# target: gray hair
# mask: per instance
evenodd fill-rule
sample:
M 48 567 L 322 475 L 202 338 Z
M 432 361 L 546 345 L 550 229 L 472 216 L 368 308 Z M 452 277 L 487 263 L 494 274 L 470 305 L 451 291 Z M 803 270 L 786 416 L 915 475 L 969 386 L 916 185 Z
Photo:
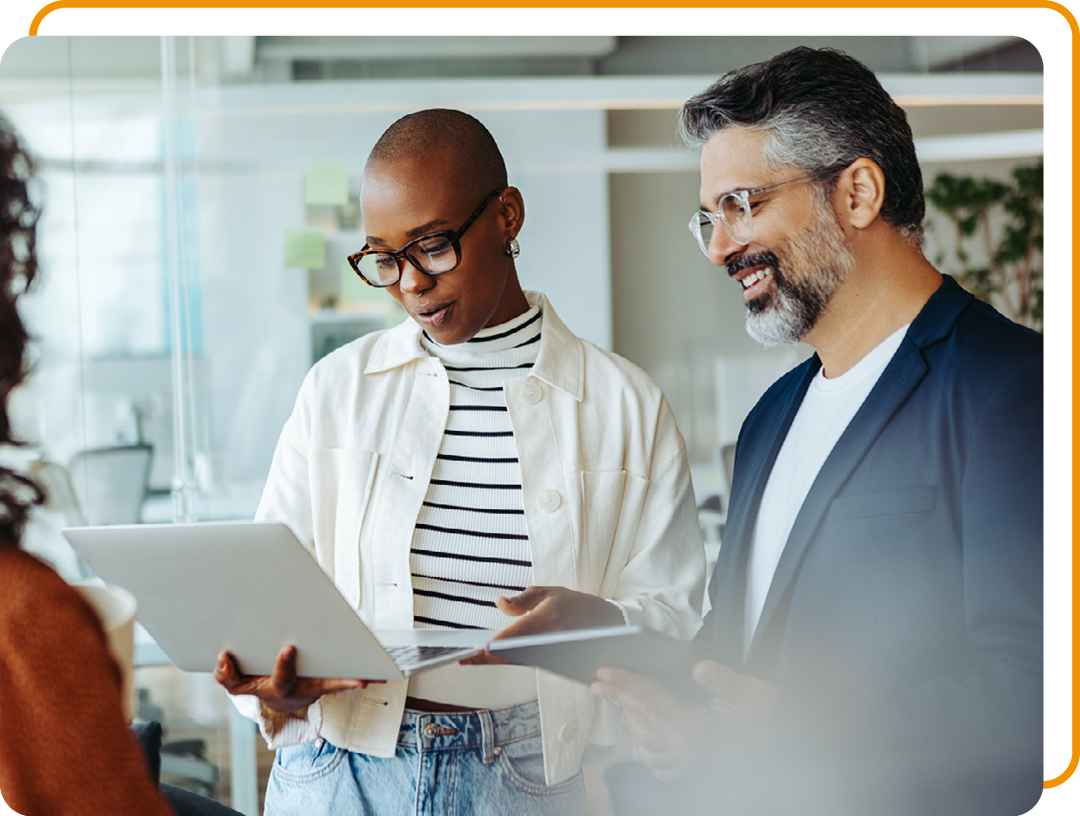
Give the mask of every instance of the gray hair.
M 912 134 L 903 110 L 888 96 L 872 72 L 861 63 L 834 49 L 813 49 L 800 47 L 759 63 L 726 74 L 706 90 L 687 101 L 681 112 L 678 126 L 680 137 L 691 147 L 701 148 L 714 133 L 733 126 L 767 133 L 763 156 L 769 165 L 798 167 L 809 172 L 842 169 L 863 156 L 873 161 L 884 171 L 886 188 L 881 214 L 904 239 L 916 246 L 921 244 L 925 211 L 921 170 L 916 159 Z M 836 180 L 835 175 L 814 187 L 825 201 Z

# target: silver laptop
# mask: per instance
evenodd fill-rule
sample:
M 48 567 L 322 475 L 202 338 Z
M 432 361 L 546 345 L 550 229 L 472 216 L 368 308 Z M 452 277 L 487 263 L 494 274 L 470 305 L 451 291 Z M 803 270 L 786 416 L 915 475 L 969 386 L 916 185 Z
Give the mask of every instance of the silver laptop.
M 104 581 L 129 590 L 139 602 L 138 619 L 177 667 L 188 671 L 211 672 L 221 650 L 231 652 L 241 673 L 253 675 L 270 675 L 278 652 L 286 645 L 296 645 L 298 676 L 393 680 L 407 677 L 478 654 L 497 631 L 421 629 L 372 632 L 303 545 L 284 524 L 268 522 L 219 522 L 215 523 L 132 525 L 66 528 L 62 532 L 75 550 Z

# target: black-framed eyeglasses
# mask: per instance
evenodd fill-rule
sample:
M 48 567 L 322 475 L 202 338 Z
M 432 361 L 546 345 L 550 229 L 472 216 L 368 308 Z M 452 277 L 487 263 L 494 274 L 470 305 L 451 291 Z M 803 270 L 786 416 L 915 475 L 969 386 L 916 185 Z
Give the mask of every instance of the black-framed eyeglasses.
M 363 249 L 347 258 L 348 263 L 360 278 L 373 287 L 384 288 L 397 284 L 401 277 L 403 259 L 407 259 L 415 267 L 432 276 L 443 274 L 456 268 L 461 260 L 460 239 L 500 191 L 496 190 L 489 193 L 479 206 L 458 230 L 446 230 L 420 237 L 408 243 L 400 250 L 375 250 L 366 245 Z

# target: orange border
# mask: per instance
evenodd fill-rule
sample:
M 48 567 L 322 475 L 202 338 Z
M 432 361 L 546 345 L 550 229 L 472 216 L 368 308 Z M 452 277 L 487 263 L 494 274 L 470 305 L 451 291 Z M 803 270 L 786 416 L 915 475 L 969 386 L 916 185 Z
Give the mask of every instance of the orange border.
M 1080 584 L 1080 560 L 1074 543 L 1073 550 L 1072 579 L 1073 592 L 1072 612 L 1072 754 L 1070 763 L 1062 774 L 1050 780 L 1044 780 L 1044 790 L 1061 785 L 1071 777 L 1080 763 L 1080 746 L 1076 743 L 1080 732 L 1080 646 L 1080 606 L 1077 599 L 1077 588 Z M 1074 145 L 1080 118 L 1080 112 L 1077 107 L 1078 98 L 1077 91 L 1080 74 L 1077 67 L 1078 24 L 1076 19 L 1070 11 L 1059 3 L 1042 0 L 1016 3 L 1028 7 L 1043 7 L 1058 12 L 1068 23 L 1073 33 L 1072 84 L 1072 120 Z M 1073 185 L 1073 236 L 1077 234 L 1080 219 L 1077 215 L 1077 186 L 1080 176 L 1074 157 L 1072 181 Z M 1073 359 L 1073 401 L 1074 411 L 1080 391 L 1077 381 L 1076 361 L 1080 348 L 1074 330 L 1072 343 Z M 1076 464 L 1080 449 L 1080 444 L 1074 431 L 1073 438 L 1073 497 L 1074 507 L 1080 494 L 1076 482 Z M 1074 316 L 1080 301 L 1080 294 L 1074 289 L 1072 306 Z
M 449 0 L 417 0 L 413 2 L 358 2 L 354 0 L 319 0 L 315 3 L 300 5 L 294 0 L 56 0 L 42 7 L 30 22 L 30 36 L 36 36 L 44 18 L 61 9 L 290 9 L 305 10 L 313 8 L 334 9 L 374 8 L 385 9 L 464 9 L 505 8 L 505 4 L 491 0 L 460 3 Z M 1010 2 L 1006 0 L 992 0 L 981 2 L 966 0 L 907 2 L 860 2 L 840 0 L 823 4 L 812 0 L 755 0 L 753 8 L 776 9 L 870 8 L 893 9 L 931 9 L 954 8 L 1003 9 L 1048 9 L 1062 14 L 1075 36 L 1077 32 L 1077 20 L 1061 2 Z M 655 2 L 598 0 L 573 3 L 567 0 L 552 0 L 548 2 L 524 2 L 514 8 L 565 9 L 588 8 L 650 9 L 657 8 Z M 714 5 L 736 8 L 743 4 L 721 2 Z
M 293 0 L 57 0 L 41 8 L 32 21 L 29 34 L 36 37 L 41 21 L 52 11 L 63 8 L 269 8 L 456 7 L 504 7 L 505 3 L 494 0 L 425 0 L 421 2 L 357 2 L 353 0 L 317 0 L 311 5 L 299 5 Z M 1074 15 L 1060 3 L 1044 0 L 955 0 L 874 3 L 870 0 L 869 5 L 876 8 L 1022 8 L 1042 7 L 1058 12 L 1068 23 L 1073 33 L 1072 95 L 1074 104 L 1072 118 L 1075 141 L 1080 120 L 1077 91 L 1080 81 L 1076 57 L 1077 46 L 1080 42 L 1080 28 Z M 1080 747 L 1076 744 L 1080 730 L 1080 706 L 1078 702 L 1080 687 L 1080 606 L 1077 602 L 1076 588 L 1080 583 L 1080 561 L 1074 548 L 1072 571 L 1073 599 L 1072 669 L 1073 685 L 1072 736 L 1073 749 L 1070 763 L 1064 772 L 1056 778 L 1044 781 L 1044 789 L 1059 786 L 1069 779 L 1080 764 Z M 522 8 L 626 7 L 648 8 L 657 6 L 655 0 L 588 0 L 580 2 L 530 0 L 516 5 Z M 824 7 L 804 0 L 754 0 L 755 8 Z M 726 3 L 707 0 L 677 0 L 677 7 L 742 7 L 738 2 Z M 1077 376 L 1076 362 L 1080 354 L 1080 347 L 1074 331 L 1073 350 L 1073 397 L 1074 411 L 1080 394 L 1080 380 Z M 1080 492 L 1076 484 L 1076 463 L 1080 457 L 1080 436 L 1074 433 L 1073 447 L 1074 503 L 1080 499 Z M 828 8 L 866 8 L 868 3 L 857 0 L 830 0 Z M 1080 184 L 1080 167 L 1073 161 L 1073 197 L 1075 205 Z M 1080 313 L 1080 289 L 1074 287 L 1073 315 Z M 1073 234 L 1080 234 L 1080 216 L 1073 206 Z

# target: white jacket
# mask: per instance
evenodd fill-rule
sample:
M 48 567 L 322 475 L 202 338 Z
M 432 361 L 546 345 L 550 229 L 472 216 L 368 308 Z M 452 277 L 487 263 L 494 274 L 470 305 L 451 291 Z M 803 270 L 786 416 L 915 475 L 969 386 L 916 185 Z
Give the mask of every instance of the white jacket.
M 699 626 L 705 576 L 704 555 L 684 444 L 662 391 L 639 368 L 572 335 L 542 295 L 529 292 L 529 303 L 542 307 L 543 327 L 538 357 L 527 378 L 509 382 L 505 394 L 521 464 L 526 519 L 536 585 L 560 585 L 616 601 L 627 620 L 689 640 Z M 307 377 L 280 438 L 256 518 L 284 521 L 308 547 L 370 628 L 397 629 L 413 627 L 409 547 L 448 417 L 449 383 L 441 363 L 421 349 L 419 325 L 410 320 L 393 329 L 364 336 L 318 362 Z M 271 748 L 322 737 L 338 747 L 382 757 L 393 756 L 409 683 L 402 681 L 326 696 L 308 710 L 308 717 L 273 735 L 260 721 Z M 585 686 L 540 671 L 537 682 L 547 782 L 554 785 L 577 772 L 586 742 L 611 743 L 617 741 L 617 708 L 593 697 Z M 259 722 L 255 698 L 235 698 L 241 711 Z

